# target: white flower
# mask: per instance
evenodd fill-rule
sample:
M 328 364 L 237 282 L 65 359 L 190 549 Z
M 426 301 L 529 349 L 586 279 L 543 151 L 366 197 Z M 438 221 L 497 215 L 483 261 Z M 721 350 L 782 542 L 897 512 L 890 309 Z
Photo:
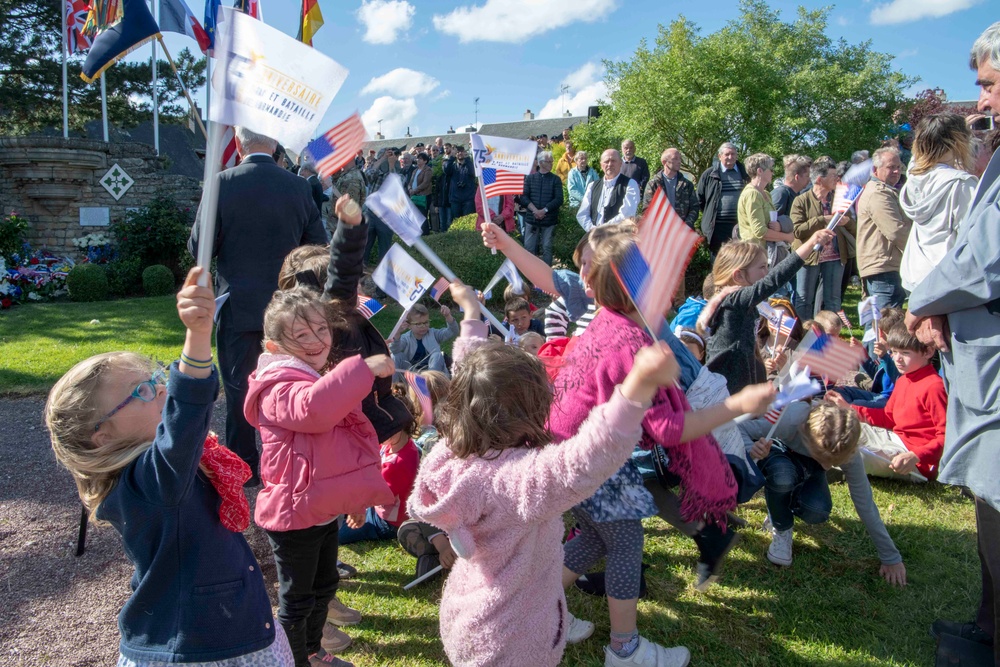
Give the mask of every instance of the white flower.
M 28 299 L 34 301 L 39 301 L 43 300 L 44 297 L 39 294 L 40 293 L 34 292 L 32 292 L 28 294 Z

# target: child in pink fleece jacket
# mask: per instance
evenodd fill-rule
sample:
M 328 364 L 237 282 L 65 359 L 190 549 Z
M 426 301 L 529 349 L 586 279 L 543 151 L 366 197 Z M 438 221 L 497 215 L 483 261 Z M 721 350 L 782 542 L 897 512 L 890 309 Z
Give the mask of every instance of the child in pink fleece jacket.
M 479 321 L 479 304 L 470 288 L 455 282 L 450 288 L 454 299 L 465 311 L 461 337 L 455 344 L 456 370 L 448 397 L 441 407 L 442 441 L 424 458 L 409 505 L 411 514 L 446 531 L 459 558 L 446 582 L 439 614 L 443 645 L 451 662 L 457 666 L 544 667 L 560 663 L 571 621 L 560 580 L 562 513 L 591 494 L 627 459 L 641 432 L 640 423 L 656 390 L 675 381 L 680 371 L 668 347 L 662 343 L 640 350 L 630 373 L 606 403 L 594 409 L 575 438 L 554 446 L 545 427 L 552 396 L 546 372 L 539 360 L 517 348 L 486 341 L 486 326 Z
M 369 506 L 392 503 L 394 496 L 380 474 L 379 446 L 375 430 L 362 411 L 361 401 L 370 391 L 375 378 L 392 376 L 393 361 L 383 354 L 364 358 L 356 354 L 327 369 L 332 338 L 318 293 L 302 287 L 282 292 L 276 292 L 264 315 L 265 353 L 260 356 L 257 370 L 251 376 L 244 411 L 250 424 L 259 430 L 263 444 L 260 471 L 264 487 L 256 499 L 255 521 L 266 531 L 274 553 L 280 586 L 278 619 L 287 634 L 297 666 L 350 667 L 350 663 L 326 654 L 345 649 L 351 642 L 348 636 L 327 623 L 328 605 L 343 607 L 334 599 L 339 579 L 337 567 L 338 515 L 362 512 Z

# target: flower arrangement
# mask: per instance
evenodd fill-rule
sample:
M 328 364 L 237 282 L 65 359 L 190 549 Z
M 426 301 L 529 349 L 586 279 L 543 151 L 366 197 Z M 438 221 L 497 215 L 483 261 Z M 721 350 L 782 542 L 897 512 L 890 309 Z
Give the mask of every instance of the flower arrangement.
M 113 259 L 116 253 L 110 236 L 102 232 L 94 232 L 78 238 L 71 240 L 72 244 L 84 252 L 86 262 L 98 264 L 106 264 Z
M 17 303 L 48 300 L 67 294 L 66 278 L 74 263 L 70 258 L 58 257 L 45 250 L 33 251 L 28 244 L 24 244 L 20 253 L 11 254 L 10 263 L 0 257 L 0 308 L 6 309 Z

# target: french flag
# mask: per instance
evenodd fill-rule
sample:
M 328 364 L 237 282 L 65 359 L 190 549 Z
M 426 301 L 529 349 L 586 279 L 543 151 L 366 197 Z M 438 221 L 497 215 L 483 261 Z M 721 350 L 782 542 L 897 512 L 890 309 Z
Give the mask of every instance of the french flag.
M 161 31 L 173 32 L 186 35 L 195 40 L 203 54 L 207 52 L 211 45 L 211 38 L 191 10 L 183 0 L 160 0 L 159 11 L 159 23 Z

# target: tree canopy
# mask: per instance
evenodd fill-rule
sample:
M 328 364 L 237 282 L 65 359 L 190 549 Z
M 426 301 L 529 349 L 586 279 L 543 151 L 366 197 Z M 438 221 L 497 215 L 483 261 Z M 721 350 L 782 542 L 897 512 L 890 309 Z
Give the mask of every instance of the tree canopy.
M 62 127 L 62 84 L 61 80 L 62 20 L 60 3 L 46 0 L 0 0 L 0 134 L 27 134 L 46 127 Z M 130 126 L 152 117 L 151 88 L 151 57 L 143 62 L 119 62 L 105 72 L 107 79 L 109 122 L 119 126 Z M 71 129 L 80 129 L 89 121 L 101 118 L 100 85 L 83 83 L 79 75 L 85 56 L 81 54 L 68 58 L 69 121 Z M 165 60 L 158 60 L 158 87 L 160 118 L 167 121 L 185 119 L 188 114 L 188 106 L 174 74 Z M 204 85 L 206 60 L 185 49 L 176 55 L 176 63 L 186 84 L 192 91 Z
M 627 137 L 635 141 L 638 153 L 657 160 L 662 149 L 672 146 L 681 149 L 684 169 L 698 175 L 710 166 L 720 144 L 729 141 L 736 145 L 741 156 L 762 151 L 778 158 L 786 153 L 799 152 L 847 157 L 853 150 L 876 147 L 894 125 L 892 115 L 905 101 L 903 90 L 915 81 L 892 68 L 893 56 L 873 51 L 869 41 L 854 45 L 825 36 L 830 9 L 807 10 L 800 7 L 794 22 L 786 22 L 762 0 L 740 0 L 740 16 L 715 33 L 703 37 L 695 25 L 682 16 L 666 27 L 661 26 L 652 49 L 643 39 L 630 61 L 605 63 L 609 100 L 602 106 L 600 119 L 574 129 L 574 142 L 595 154 Z

